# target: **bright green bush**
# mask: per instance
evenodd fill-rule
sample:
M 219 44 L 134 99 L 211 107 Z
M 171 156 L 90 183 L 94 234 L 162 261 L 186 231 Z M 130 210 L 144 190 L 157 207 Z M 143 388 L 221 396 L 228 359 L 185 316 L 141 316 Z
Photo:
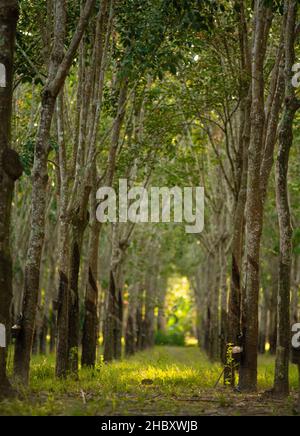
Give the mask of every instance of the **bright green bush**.
M 185 344 L 185 337 L 184 333 L 177 331 L 169 331 L 167 332 L 157 331 L 155 337 L 155 344 L 158 345 L 182 346 L 186 345 Z

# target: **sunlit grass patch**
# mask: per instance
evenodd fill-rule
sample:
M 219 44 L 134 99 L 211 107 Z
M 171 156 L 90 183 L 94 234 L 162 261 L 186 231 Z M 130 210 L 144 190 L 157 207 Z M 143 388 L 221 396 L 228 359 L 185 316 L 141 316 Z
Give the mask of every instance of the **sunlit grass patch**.
M 153 349 L 138 353 L 133 357 L 109 364 L 104 364 L 100 358 L 95 369 L 80 368 L 79 380 L 69 377 L 65 380 L 56 380 L 55 375 L 55 356 L 32 356 L 30 388 L 21 390 L 22 400 L 9 401 L 0 404 L 0 415 L 56 415 L 63 414 L 80 415 L 129 414 L 149 413 L 169 414 L 192 413 L 199 414 L 210 405 L 202 402 L 206 397 L 214 398 L 214 404 L 221 408 L 228 408 L 235 401 L 239 401 L 239 395 L 234 393 L 229 389 L 222 389 L 222 378 L 219 389 L 213 388 L 221 373 L 223 367 L 218 363 L 211 363 L 205 354 L 196 347 L 157 347 Z M 272 388 L 274 373 L 274 357 L 267 355 L 259 358 L 259 369 L 258 382 L 260 391 Z M 297 374 L 296 367 L 291 366 L 291 388 L 297 388 Z M 274 413 L 278 412 L 277 408 Z
M 275 363 L 275 357 L 268 354 L 259 357 L 258 384 L 261 389 L 268 389 L 272 387 L 274 381 Z M 298 373 L 297 366 L 290 364 L 290 385 L 292 389 L 298 389 Z

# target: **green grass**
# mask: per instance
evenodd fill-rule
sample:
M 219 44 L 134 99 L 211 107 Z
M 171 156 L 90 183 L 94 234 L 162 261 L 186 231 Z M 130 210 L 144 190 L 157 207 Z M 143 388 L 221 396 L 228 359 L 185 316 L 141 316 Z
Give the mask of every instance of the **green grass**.
M 71 378 L 61 381 L 56 380 L 54 374 L 55 363 L 54 356 L 36 356 L 32 359 L 30 388 L 21 390 L 21 399 L 0 403 L 0 415 L 99 415 L 128 414 L 133 415 L 144 414 L 148 415 L 213 414 L 242 414 L 249 411 L 249 405 L 258 403 L 258 396 L 246 397 L 221 386 L 217 389 L 213 388 L 221 370 L 221 365 L 210 363 L 204 354 L 196 347 L 155 347 L 154 349 L 142 352 L 129 359 L 107 365 L 99 363 L 94 370 L 81 369 L 78 381 Z M 274 359 L 265 355 L 259 362 L 259 390 L 271 389 L 274 373 Z M 288 413 L 292 411 L 292 398 L 283 403 L 259 402 L 255 411 L 259 411 L 263 403 L 265 413 L 279 414 L 284 410 Z M 291 366 L 291 387 L 297 389 L 297 374 L 296 367 Z

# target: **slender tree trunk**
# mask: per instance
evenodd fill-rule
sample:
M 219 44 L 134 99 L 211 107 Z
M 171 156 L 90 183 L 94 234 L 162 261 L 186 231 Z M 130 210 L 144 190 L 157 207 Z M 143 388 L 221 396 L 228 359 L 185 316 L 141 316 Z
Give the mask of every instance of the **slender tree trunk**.
M 31 232 L 25 269 L 24 299 L 23 304 L 21 330 L 16 342 L 14 365 L 14 373 L 24 384 L 28 383 L 29 375 L 30 359 L 38 298 L 40 278 L 40 269 L 42 250 L 44 241 L 45 223 L 46 195 L 48 180 L 47 164 L 49 149 L 50 130 L 55 107 L 56 98 L 64 83 L 71 66 L 78 47 L 86 27 L 94 5 L 94 0 L 87 0 L 74 35 L 68 50 L 64 56 L 63 52 L 65 37 L 65 27 L 66 13 L 64 1 L 56 2 L 55 21 L 55 40 L 49 68 L 48 81 L 42 95 L 42 101 L 41 118 L 35 148 L 34 164 L 32 174 L 33 185 L 32 190 L 31 223 Z
M 148 282 L 146 287 L 145 308 L 145 318 L 144 320 L 146 329 L 145 330 L 145 340 L 144 344 L 145 348 L 150 348 L 154 346 L 155 340 L 155 317 L 156 295 L 155 282 L 153 276 L 151 276 Z
M 68 369 L 68 325 L 69 303 L 69 266 L 68 262 L 70 250 L 70 226 L 68 214 L 68 195 L 69 179 L 67 163 L 67 157 L 65 137 L 64 92 L 63 88 L 58 98 L 57 111 L 56 110 L 57 119 L 57 130 L 59 149 L 59 187 L 60 191 L 59 214 L 59 231 L 57 240 L 58 246 L 58 262 L 57 266 L 58 272 L 57 300 L 55 309 L 57 314 L 56 321 L 57 332 L 56 373 L 56 377 L 66 377 Z
M 123 301 L 122 290 L 119 288 L 120 284 L 119 275 L 121 272 L 121 261 L 122 251 L 119 242 L 119 227 L 117 223 L 113 227 L 112 236 L 113 242 L 111 258 L 109 282 L 109 287 L 107 297 L 107 312 L 105 320 L 104 335 L 104 360 L 109 362 L 119 354 L 120 348 L 117 344 L 119 335 L 122 328 L 123 320 Z M 118 110 L 114 121 L 111 140 L 110 150 L 108 158 L 108 168 L 106 178 L 106 186 L 111 187 L 113 182 L 118 148 L 120 136 L 126 110 L 126 103 L 128 87 L 128 82 L 126 78 L 120 85 L 118 103 Z
M 136 348 L 138 351 L 142 350 L 143 346 L 143 337 L 144 333 L 143 328 L 143 322 L 142 311 L 141 307 L 142 301 L 141 296 L 139 296 L 139 303 L 140 303 L 137 308 L 136 315 L 136 336 L 137 334 L 136 341 Z
M 264 65 L 266 42 L 268 36 L 266 32 L 268 16 L 268 11 L 263 0 L 256 0 L 255 5 L 255 21 L 252 66 L 252 95 L 251 118 L 251 137 L 249 150 L 248 171 L 248 180 L 246 214 L 247 219 L 246 226 L 246 303 L 245 311 L 246 323 L 244 341 L 244 348 L 243 359 L 240 368 L 240 388 L 245 391 L 256 391 L 257 387 L 257 364 L 258 342 L 258 313 L 260 244 L 262 232 L 263 216 L 263 209 L 261 189 L 259 176 L 261 168 L 263 140 L 265 120 L 264 101 Z
M 291 323 L 294 324 L 298 322 L 298 307 L 299 297 L 298 293 L 299 287 L 299 278 L 298 278 L 300 274 L 299 269 L 300 268 L 299 261 L 299 257 L 298 255 L 294 255 L 294 259 L 292 269 L 292 289 L 291 306 L 290 315 L 291 319 Z
M 31 354 L 36 356 L 38 353 L 38 337 L 39 337 L 38 333 L 37 328 L 35 328 L 33 336 L 32 345 L 32 349 L 31 352 L 33 353 Z
M 117 303 L 116 314 L 115 334 L 114 335 L 115 350 L 114 355 L 115 353 L 115 359 L 121 359 L 122 355 L 122 348 L 123 326 L 124 313 L 123 298 L 123 294 L 122 287 L 120 284 L 118 287 L 118 295 L 116 303 Z
M 49 352 L 50 354 L 54 353 L 56 345 L 56 318 L 55 313 L 52 306 L 52 308 L 50 308 L 49 319 L 49 333 L 50 337 L 49 348 Z
M 129 313 L 127 321 L 125 337 L 125 352 L 126 356 L 134 355 L 136 351 L 136 340 L 135 323 L 134 314 L 130 313 Z
M 238 156 L 236 164 L 236 195 L 234 212 L 233 231 L 231 262 L 231 276 L 229 297 L 228 318 L 228 343 L 235 345 L 239 344 L 240 338 L 242 331 L 241 321 L 242 295 L 242 263 L 244 242 L 245 226 L 245 211 L 247 195 L 248 165 L 248 152 L 250 140 L 251 126 L 251 83 L 250 79 L 251 75 L 250 52 L 249 48 L 248 33 L 245 14 L 245 5 L 243 1 L 239 1 L 239 33 L 241 57 L 241 77 L 249 79 L 242 83 L 241 90 L 241 106 L 239 118 L 239 132 L 238 139 L 239 145 Z M 230 384 L 234 386 L 234 380 L 230 380 Z
M 286 396 L 289 394 L 289 366 L 290 344 L 290 307 L 291 285 L 292 249 L 292 230 L 288 188 L 288 174 L 290 150 L 293 143 L 293 125 L 296 112 L 300 106 L 295 96 L 295 91 L 292 84 L 292 68 L 295 62 L 295 31 L 297 12 L 297 0 L 287 0 L 285 4 L 287 19 L 285 37 L 285 76 L 286 80 L 285 95 L 285 105 L 279 131 L 279 147 L 276 166 L 276 196 L 279 226 L 280 238 L 279 275 L 278 288 L 278 315 L 276 360 L 274 390 L 274 394 Z
M 90 90 L 91 110 L 86 112 L 86 124 L 88 136 L 87 147 L 88 145 L 88 155 L 86 165 L 86 171 L 79 199 L 79 204 L 78 217 L 75 217 L 76 223 L 74 228 L 74 217 L 73 220 L 73 233 L 79 233 L 77 246 L 78 250 L 75 256 L 74 249 L 71 258 L 71 272 L 70 279 L 71 291 L 75 296 L 74 305 L 72 309 L 72 296 L 71 301 L 69 332 L 69 345 L 73 341 L 74 352 L 72 352 L 73 362 L 70 369 L 77 371 L 78 363 L 78 354 L 75 350 L 78 346 L 79 334 L 79 311 L 78 296 L 78 277 L 82 247 L 82 241 L 86 223 L 84 223 L 88 208 L 88 202 L 94 181 L 97 180 L 97 169 L 95 161 L 96 144 L 102 104 L 104 81 L 111 30 L 112 20 L 112 8 L 114 3 L 105 0 L 101 2 L 100 10 L 97 18 L 93 57 L 94 61 L 91 78 L 93 85 Z M 91 211 L 92 215 L 91 224 L 91 238 L 89 248 L 88 268 L 86 286 L 84 331 L 82 363 L 90 366 L 94 366 L 96 357 L 96 339 L 98 324 L 98 298 L 97 275 L 97 266 L 99 239 L 101 226 L 96 220 L 96 206 L 95 202 L 96 192 L 94 189 Z M 77 229 L 78 218 L 82 223 L 79 226 L 81 230 Z
M 203 315 L 204 335 L 204 349 L 208 355 L 209 352 L 210 345 L 210 330 L 211 320 L 210 297 L 210 290 L 211 292 L 210 283 L 210 273 L 211 267 L 210 258 L 209 256 L 205 266 L 204 277 L 205 300 L 205 302 L 203 311 L 204 317 Z
M 97 339 L 98 325 L 98 294 L 97 273 L 97 269 L 99 245 L 99 223 L 96 223 L 97 229 L 92 226 L 91 233 L 90 248 L 88 249 L 91 257 L 93 252 L 94 254 L 93 258 L 90 257 L 89 266 L 89 273 L 85 301 L 85 316 L 83 329 L 82 350 L 82 365 L 94 367 L 96 360 Z
M 56 377 L 66 377 L 68 368 L 68 322 L 69 290 L 68 266 L 67 261 L 69 257 L 69 224 L 66 222 L 64 217 L 60 217 L 59 246 L 58 277 L 58 295 L 55 309 L 57 312 L 57 339 L 56 372 Z
M 114 331 L 116 312 L 116 305 L 117 293 L 115 281 L 115 278 L 112 271 L 110 271 L 110 275 L 109 286 L 107 296 L 107 300 L 106 309 L 107 311 L 105 319 L 104 330 L 104 362 L 111 362 L 114 358 Z
M 31 351 L 34 333 L 39 291 L 40 277 L 40 266 L 45 233 L 45 215 L 47 194 L 48 176 L 47 161 L 49 150 L 49 144 L 51 125 L 55 107 L 56 95 L 52 94 L 47 85 L 42 94 L 42 102 L 41 117 L 35 149 L 35 156 L 32 174 L 31 232 L 30 237 L 25 268 L 24 298 L 22 311 L 23 317 L 21 323 L 21 329 L 16 341 L 14 360 L 14 373 L 24 384 L 28 384 Z M 63 57 L 63 51 L 62 42 L 65 36 L 65 22 L 66 18 L 64 1 L 56 5 L 55 18 L 55 42 L 51 58 L 49 69 L 49 80 L 53 79 L 56 70 Z
M 209 333 L 210 337 L 209 358 L 213 361 L 218 361 L 220 357 L 219 326 L 219 311 L 220 281 L 220 272 L 218 258 L 214 256 L 211 259 L 211 267 L 210 271 L 211 277 L 211 281 L 210 294 L 211 292 L 210 311 L 211 315 L 210 322 L 210 329 Z
M 41 328 L 39 334 L 39 353 L 42 355 L 46 355 L 47 353 L 47 342 L 48 324 L 48 318 L 45 316 L 44 315 L 42 322 Z
M 96 195 L 95 191 L 92 191 L 91 209 L 92 217 L 92 222 L 90 232 L 88 270 L 88 280 L 86 288 L 85 301 L 85 312 L 82 343 L 82 355 L 81 364 L 87 366 L 94 367 L 96 359 L 97 339 L 98 326 L 99 322 L 98 317 L 98 286 L 97 282 L 98 272 L 98 263 L 99 241 L 101 226 L 96 220 L 96 212 L 95 214 L 96 206 Z M 96 174 L 96 170 L 95 168 L 94 174 Z
M 126 328 L 125 335 L 125 354 L 128 356 L 135 354 L 137 346 L 137 328 L 136 324 L 137 310 L 138 288 L 138 284 L 134 284 L 130 290 L 129 297 L 128 312 Z
M 41 122 L 36 147 L 36 157 L 32 175 L 33 179 L 32 204 L 32 217 L 30 242 L 25 270 L 24 296 L 22 312 L 23 316 L 21 330 L 17 338 L 16 342 L 14 364 L 14 370 L 15 374 L 24 384 L 28 383 L 30 359 L 34 330 L 39 288 L 40 266 L 44 236 L 46 200 L 46 192 L 48 180 L 47 169 L 48 143 L 52 117 L 54 111 L 55 99 L 49 94 L 43 95 Z
M 70 253 L 70 261 L 71 261 L 69 277 L 70 277 L 69 297 L 68 314 L 68 354 L 69 364 L 68 368 L 75 376 L 78 372 L 78 355 L 79 339 L 80 325 L 79 302 L 79 291 L 78 287 L 80 264 L 80 254 L 82 249 L 83 237 L 86 226 L 88 222 L 87 217 L 76 217 L 73 219 Z
M 164 279 L 159 281 L 158 298 L 158 305 L 157 326 L 157 330 L 162 332 L 165 333 L 166 331 L 166 322 L 165 307 L 165 303 L 167 288 L 167 284 L 165 280 Z
M 276 286 L 272 283 L 271 299 L 269 305 L 269 333 L 270 353 L 271 355 L 275 355 L 276 351 L 277 335 L 277 290 Z
M 14 181 L 20 177 L 22 173 L 22 169 L 17 154 L 10 148 L 11 134 L 11 122 L 13 87 L 13 65 L 16 31 L 16 27 L 18 16 L 18 6 L 16 1 L 10 0 L 3 0 L 0 5 L 0 49 L 1 81 L 3 86 L 0 87 L 0 117 L 1 121 L 0 126 L 0 323 L 3 324 L 6 332 L 6 345 L 9 342 L 11 322 L 10 315 L 12 296 L 12 261 L 10 251 L 10 228 L 11 206 L 14 185 Z M 6 346 L 0 349 L 0 398 L 14 394 L 6 374 Z
M 221 271 L 220 280 L 220 294 L 221 292 L 220 305 L 220 348 L 221 352 L 220 357 L 222 363 L 225 364 L 226 362 L 226 345 L 228 342 L 228 309 L 227 311 L 228 304 L 228 300 L 227 277 L 227 267 L 226 256 L 224 251 L 224 247 L 221 247 L 220 252 L 220 267 Z
M 121 247 L 119 223 L 113 224 L 112 237 L 112 251 L 110 265 L 110 278 L 107 299 L 108 299 L 107 306 L 107 311 L 105 323 L 104 354 L 104 361 L 110 361 L 113 359 L 120 359 L 122 354 L 123 315 L 123 288 L 122 265 L 124 254 L 124 249 Z
M 266 290 L 264 290 L 261 299 L 260 311 L 259 322 L 259 353 L 261 354 L 265 354 L 265 349 L 267 337 L 267 318 L 268 312 L 267 303 L 266 299 L 267 299 L 266 295 Z
M 241 119 L 241 125 L 243 126 L 242 135 L 240 139 L 241 143 L 241 165 L 240 163 L 241 179 L 237 202 L 235 209 L 232 249 L 231 277 L 229 299 L 229 312 L 228 316 L 229 324 L 229 342 L 235 345 L 238 344 L 241 333 L 241 316 L 242 294 L 242 288 L 241 284 L 242 278 L 242 260 L 244 241 L 245 222 L 244 218 L 247 194 L 248 151 L 250 135 L 250 113 L 251 99 L 248 97 L 244 103 L 245 107 Z

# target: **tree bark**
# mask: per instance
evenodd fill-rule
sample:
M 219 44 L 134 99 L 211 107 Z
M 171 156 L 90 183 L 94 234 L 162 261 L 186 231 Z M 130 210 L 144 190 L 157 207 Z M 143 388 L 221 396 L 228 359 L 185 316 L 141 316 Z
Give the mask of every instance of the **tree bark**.
M 159 282 L 158 297 L 158 305 L 157 326 L 157 330 L 162 332 L 165 333 L 167 328 L 166 323 L 165 304 L 167 288 L 167 284 L 165 279 L 161 279 Z
M 236 164 L 236 174 L 237 179 L 235 184 L 237 190 L 234 210 L 233 233 L 231 261 L 231 277 L 229 297 L 228 320 L 228 342 L 235 345 L 238 344 L 241 331 L 242 282 L 242 259 L 244 242 L 245 220 L 244 216 L 247 196 L 248 162 L 248 151 L 250 139 L 251 125 L 251 83 L 249 79 L 242 83 L 241 92 L 241 104 L 239 124 L 239 134 L 238 138 L 239 146 L 238 158 Z M 239 28 L 241 59 L 241 77 L 250 77 L 251 71 L 248 35 L 243 1 L 238 2 L 240 6 L 239 19 Z
M 112 269 L 110 272 L 109 288 L 108 288 L 106 308 L 106 314 L 104 326 L 104 362 L 111 362 L 114 358 L 115 354 L 114 345 L 114 333 L 116 313 L 117 301 L 117 293 L 114 275 Z
M 267 318 L 268 312 L 267 303 L 266 298 L 267 300 L 266 294 L 266 290 L 263 290 L 263 294 L 261 298 L 259 322 L 259 353 L 261 354 L 265 354 L 265 350 L 267 335 Z
M 219 327 L 219 311 L 220 279 L 220 273 L 218 257 L 216 256 L 211 256 L 210 271 L 211 278 L 209 291 L 210 293 L 210 318 L 209 341 L 209 349 L 208 354 L 211 361 L 218 361 L 220 357 Z
M 16 29 L 18 17 L 18 5 L 16 1 L 12 0 L 3 0 L 0 5 L 0 62 L 5 70 L 0 72 L 6 76 L 1 78 L 2 85 L 0 88 L 0 117 L 1 121 L 0 126 L 0 323 L 4 325 L 6 333 L 6 346 L 9 342 L 11 323 L 10 314 L 12 298 L 12 262 L 10 250 L 10 231 L 11 205 L 14 186 L 14 182 L 22 175 L 22 168 L 17 153 L 11 149 L 11 124 L 12 108 L 13 86 L 13 66 L 15 45 Z M 6 397 L 13 394 L 13 390 L 7 376 L 6 367 L 7 348 L 0 348 L 0 398 Z
M 272 283 L 272 287 L 270 299 L 269 304 L 269 323 L 268 334 L 270 346 L 270 353 L 271 355 L 275 355 L 276 351 L 277 333 L 277 288 L 273 282 Z M 276 279 L 276 283 L 277 285 L 277 281 Z
M 228 300 L 227 277 L 227 261 L 225 251 L 223 245 L 220 248 L 220 268 L 221 272 L 220 277 L 220 291 L 221 295 L 220 300 L 221 305 L 220 322 L 220 358 L 222 363 L 225 364 L 226 362 L 226 345 L 228 342 Z
M 279 273 L 278 288 L 277 343 L 274 388 L 274 393 L 280 396 L 287 396 L 289 393 L 289 365 L 290 343 L 290 307 L 291 285 L 292 249 L 292 240 L 293 232 L 291 222 L 291 215 L 289 202 L 288 181 L 289 156 L 293 141 L 293 125 L 296 112 L 299 109 L 300 105 L 295 96 L 295 90 L 292 84 L 292 68 L 295 62 L 295 31 L 297 12 L 297 0 L 287 0 L 285 4 L 286 21 L 285 42 L 285 104 L 279 131 L 279 147 L 276 166 L 276 198 L 278 215 L 280 239 Z
M 143 338 L 144 334 L 143 323 L 142 311 L 141 307 L 142 301 L 141 295 L 140 295 L 138 300 L 140 304 L 137 308 L 136 315 L 136 348 L 138 351 L 142 350 L 143 344 Z
M 120 351 L 120 347 L 117 343 L 120 338 L 120 328 L 122 328 L 123 312 L 123 303 L 122 290 L 120 287 L 120 280 L 121 266 L 123 251 L 120 246 L 119 233 L 119 225 L 114 223 L 112 233 L 112 241 L 113 239 L 111 258 L 109 281 L 109 287 L 107 297 L 107 310 L 104 331 L 105 335 L 104 340 L 104 360 L 108 362 L 117 356 Z M 126 106 L 128 87 L 128 82 L 126 78 L 120 85 L 118 101 L 118 107 L 116 116 L 114 120 L 113 128 L 112 132 L 110 150 L 108 158 L 108 167 L 106 177 L 106 186 L 112 186 L 115 172 L 116 161 L 119 142 L 122 127 L 126 111 Z
M 144 335 L 145 335 L 144 342 L 144 347 L 149 348 L 153 347 L 155 343 L 155 318 L 156 296 L 156 290 L 155 285 L 156 283 L 155 276 L 153 276 L 155 268 L 151 268 L 150 275 L 148 279 L 148 283 L 146 283 L 145 306 L 145 316 L 144 320 L 145 324 L 145 328 Z
M 65 37 L 65 27 L 66 13 L 64 0 L 56 3 L 55 20 L 55 40 L 48 72 L 48 81 L 42 95 L 41 118 L 35 148 L 32 181 L 31 232 L 28 249 L 25 270 L 24 299 L 23 303 L 21 329 L 16 342 L 14 362 L 14 373 L 24 384 L 28 384 L 30 363 L 30 358 L 34 329 L 40 281 L 40 268 L 45 229 L 46 194 L 48 181 L 47 160 L 48 160 L 50 131 L 57 96 L 62 88 L 87 24 L 94 5 L 94 0 L 87 0 L 74 35 L 68 50 L 65 55 L 63 54 Z
M 70 258 L 71 263 L 70 266 L 70 271 L 69 275 L 70 279 L 69 295 L 68 316 L 68 370 L 76 376 L 78 372 L 78 355 L 80 323 L 79 312 L 79 294 L 78 285 L 80 265 L 80 256 L 82 247 L 84 231 L 88 223 L 88 217 L 84 217 L 75 216 L 73 220 L 71 231 L 72 235 L 71 237 Z M 82 210 L 86 210 L 85 206 Z
M 90 232 L 89 255 L 89 263 L 88 280 L 85 298 L 85 316 L 83 329 L 82 348 L 82 358 L 81 362 L 83 366 L 95 367 L 96 357 L 98 324 L 98 283 L 97 285 L 98 267 L 99 237 L 100 231 L 100 223 L 94 221 L 92 225 Z
M 137 347 L 137 327 L 136 322 L 138 295 L 138 284 L 134 284 L 131 288 L 129 294 L 128 314 L 127 319 L 125 337 L 125 354 L 128 356 L 135 354 Z
M 62 216 L 61 218 L 60 226 L 59 249 L 58 280 L 59 281 L 58 288 L 58 295 L 55 308 L 57 312 L 57 340 L 56 349 L 57 353 L 56 358 L 56 377 L 66 377 L 68 368 L 68 317 L 69 295 L 69 287 L 68 266 L 67 261 L 69 254 L 69 226 Z
M 268 17 L 268 11 L 263 0 L 257 0 L 255 3 L 255 22 L 253 48 L 252 69 L 252 95 L 251 118 L 251 136 L 248 159 L 248 180 L 246 214 L 247 219 L 246 226 L 246 304 L 245 310 L 246 322 L 244 334 L 244 350 L 243 359 L 240 368 L 240 388 L 245 391 L 256 391 L 257 387 L 257 364 L 258 342 L 258 313 L 260 244 L 262 232 L 263 214 L 263 207 L 260 180 L 259 176 L 261 167 L 263 140 L 265 122 L 264 99 L 264 64 L 267 36 L 266 32 Z

